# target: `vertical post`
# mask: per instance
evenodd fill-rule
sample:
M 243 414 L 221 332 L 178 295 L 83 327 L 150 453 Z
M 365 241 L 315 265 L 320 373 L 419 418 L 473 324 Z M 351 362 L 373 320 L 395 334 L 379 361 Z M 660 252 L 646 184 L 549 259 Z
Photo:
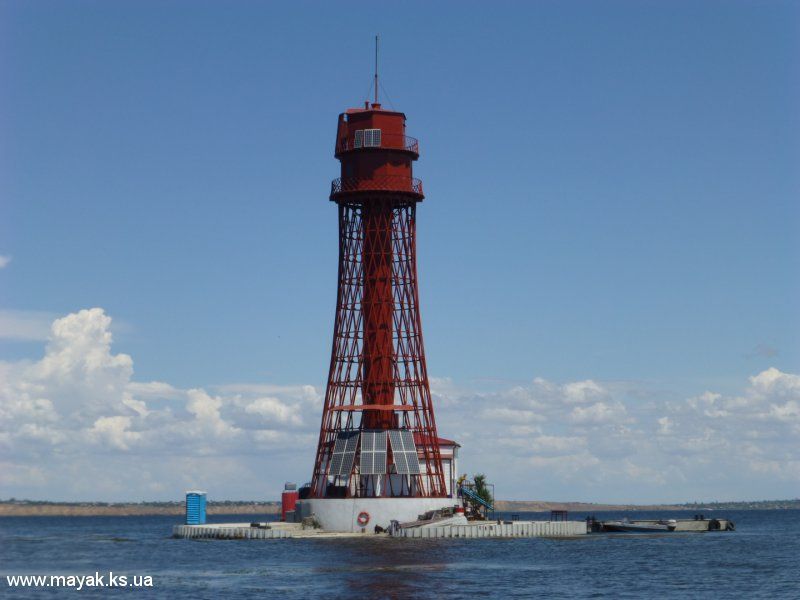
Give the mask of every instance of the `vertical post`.
M 379 87 L 378 78 L 378 53 L 379 37 L 377 34 L 375 37 L 375 63 L 374 84 L 375 88 L 374 95 L 374 103 L 377 104 L 378 102 L 378 85 Z
M 392 281 L 392 264 L 393 258 L 392 237 L 393 211 L 391 201 L 374 198 L 364 204 L 362 211 L 364 228 L 362 257 L 363 273 L 363 295 L 362 299 L 363 321 L 363 375 L 364 379 L 363 396 L 365 403 L 387 406 L 394 404 L 394 370 L 393 322 L 394 303 Z M 371 429 L 392 429 L 394 424 L 392 411 L 364 411 L 364 427 Z

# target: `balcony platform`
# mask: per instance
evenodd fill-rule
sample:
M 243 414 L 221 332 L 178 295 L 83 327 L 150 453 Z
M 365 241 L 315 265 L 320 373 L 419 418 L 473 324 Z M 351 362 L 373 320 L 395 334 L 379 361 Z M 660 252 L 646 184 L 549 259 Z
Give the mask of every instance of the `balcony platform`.
M 347 177 L 334 179 L 331 184 L 330 200 L 334 201 L 347 196 L 351 197 L 365 194 L 390 192 L 409 197 L 419 202 L 424 199 L 423 187 L 420 179 L 410 177 L 387 175 L 378 175 L 371 178 Z

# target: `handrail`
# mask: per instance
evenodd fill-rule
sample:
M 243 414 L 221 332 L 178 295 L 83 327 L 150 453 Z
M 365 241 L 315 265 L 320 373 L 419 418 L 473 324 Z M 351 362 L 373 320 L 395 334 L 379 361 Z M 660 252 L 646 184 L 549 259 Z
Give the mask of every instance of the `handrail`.
M 470 499 L 479 503 L 486 507 L 488 510 L 492 511 L 494 510 L 493 505 L 487 502 L 475 492 L 466 487 L 462 486 L 459 490 Z
M 421 180 L 414 178 L 402 176 L 384 175 L 379 175 L 372 178 L 362 178 L 354 177 L 333 179 L 331 186 L 331 196 L 342 193 L 352 192 L 383 191 L 387 191 L 406 192 L 421 196 L 423 195 L 423 189 Z
M 352 135 L 339 139 L 336 145 L 336 154 L 352 150 L 370 149 L 374 148 L 393 149 L 403 150 L 419 154 L 419 144 L 416 138 L 398 134 L 382 133 L 380 146 L 355 146 L 355 137 L 353 131 Z

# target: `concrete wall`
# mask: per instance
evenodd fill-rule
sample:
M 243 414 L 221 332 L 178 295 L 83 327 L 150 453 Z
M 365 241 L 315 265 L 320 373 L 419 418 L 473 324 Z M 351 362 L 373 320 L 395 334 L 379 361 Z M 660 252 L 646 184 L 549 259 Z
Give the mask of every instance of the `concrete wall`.
M 456 525 L 452 526 L 403 529 L 396 533 L 396 537 L 415 538 L 486 538 L 509 537 L 568 537 L 586 535 L 587 531 L 586 523 L 582 521 L 539 521 L 535 522 L 518 522 L 497 524 L 496 522 L 482 523 L 471 523 L 467 525 Z
M 287 530 L 277 529 L 266 529 L 252 528 L 247 524 L 230 524 L 226 526 L 224 525 L 207 526 L 209 525 L 177 525 L 173 527 L 173 537 L 192 539 L 281 539 L 294 537 L 295 532 Z
M 587 534 L 586 523 L 582 521 L 532 522 L 498 523 L 494 522 L 461 524 L 412 528 L 398 531 L 394 535 L 400 538 L 488 538 L 511 537 L 569 537 Z M 252 528 L 246 523 L 231 523 L 229 524 L 195 525 L 176 525 L 173 529 L 173 536 L 180 538 L 241 539 L 277 539 L 317 537 L 321 538 L 344 537 L 350 536 L 362 539 L 378 539 L 386 536 L 373 536 L 369 530 L 363 534 L 359 532 L 338 533 L 319 530 L 303 529 L 298 524 L 270 524 L 271 529 Z
M 457 505 L 457 500 L 450 498 L 351 498 L 347 499 L 309 499 L 297 501 L 298 518 L 314 515 L 326 531 L 358 532 L 364 529 L 372 531 L 375 525 L 387 528 L 392 520 L 404 522 L 417 520 L 417 516 L 428 511 Z M 363 528 L 357 521 L 358 516 L 362 511 L 370 514 L 370 520 Z

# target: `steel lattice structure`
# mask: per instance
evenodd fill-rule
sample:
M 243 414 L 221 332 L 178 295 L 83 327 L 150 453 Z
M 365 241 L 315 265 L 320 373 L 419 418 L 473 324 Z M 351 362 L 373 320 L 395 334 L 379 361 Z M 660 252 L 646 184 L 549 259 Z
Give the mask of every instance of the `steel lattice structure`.
M 405 114 L 384 110 L 376 103 L 361 109 L 351 109 L 339 117 L 335 154 L 341 162 L 342 177 L 333 181 L 330 199 L 338 205 L 339 229 L 339 258 L 337 304 L 329 375 L 311 490 L 312 497 L 416 496 L 439 497 L 447 494 L 425 360 L 419 305 L 416 258 L 416 206 L 423 198 L 421 181 L 412 178 L 412 162 L 418 158 L 418 141 L 405 135 Z M 356 432 L 390 432 L 399 430 L 412 433 L 420 466 L 419 472 L 406 472 L 407 464 L 393 460 L 393 446 L 389 444 L 386 473 L 371 474 L 370 467 L 361 470 L 360 453 L 356 450 L 348 473 L 335 474 L 341 463 L 331 466 L 337 438 Z

